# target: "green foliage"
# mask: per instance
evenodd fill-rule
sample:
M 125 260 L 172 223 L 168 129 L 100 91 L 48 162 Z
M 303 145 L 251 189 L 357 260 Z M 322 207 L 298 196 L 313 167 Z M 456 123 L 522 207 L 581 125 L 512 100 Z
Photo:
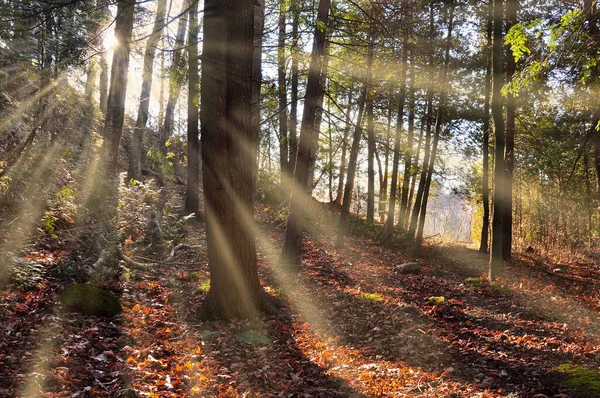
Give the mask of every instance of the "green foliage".
M 518 62 L 521 57 L 526 54 L 530 54 L 531 52 L 527 45 L 527 36 L 525 32 L 525 28 L 522 23 L 518 23 L 511 27 L 504 40 L 506 44 L 510 46 L 515 62 Z
M 199 286 L 197 286 L 196 290 L 203 293 L 208 293 L 210 289 L 210 280 L 208 279 L 206 279 L 202 281 Z
M 370 301 L 379 302 L 383 300 L 382 296 L 376 293 L 369 293 L 361 292 L 360 296 L 362 300 Z
M 479 278 L 469 277 L 464 280 L 464 283 L 467 287 L 472 288 L 479 288 L 482 286 L 482 282 L 481 278 Z
M 427 301 L 431 304 L 443 304 L 446 300 L 444 296 L 431 296 L 427 298 Z
M 209 340 L 213 337 L 219 334 L 217 333 L 219 332 L 212 331 L 208 331 L 208 330 L 200 333 L 199 336 L 200 340 L 204 341 Z

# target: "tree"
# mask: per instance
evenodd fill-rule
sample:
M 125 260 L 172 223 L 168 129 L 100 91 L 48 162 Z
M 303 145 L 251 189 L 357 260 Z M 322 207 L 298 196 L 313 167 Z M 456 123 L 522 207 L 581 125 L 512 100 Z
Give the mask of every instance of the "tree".
M 286 17 L 285 2 L 281 0 L 280 4 L 278 30 L 279 28 L 278 43 L 278 88 L 279 110 L 279 136 L 280 158 L 281 181 L 283 182 L 289 170 L 289 164 L 288 159 L 289 157 L 287 101 L 286 74 L 286 60 L 285 51 L 286 29 Z
M 133 131 L 133 135 L 131 143 L 131 151 L 129 159 L 128 177 L 137 180 L 141 180 L 142 149 L 144 133 L 149 115 L 149 107 L 153 76 L 154 56 L 160 38 L 164 23 L 167 1 L 165 0 L 159 0 L 157 4 L 157 9 L 153 29 L 147 42 L 144 57 L 144 61 L 142 75 L 142 85 L 136 123 Z
M 323 57 L 325 50 L 326 29 L 322 28 L 328 26 L 330 0 L 320 0 L 318 10 L 312 51 L 300 133 L 291 197 L 290 210 L 288 217 L 282 252 L 282 259 L 285 264 L 292 265 L 301 265 L 301 255 L 303 220 L 309 198 L 306 193 L 309 182 L 309 171 L 315 159 L 315 142 L 318 138 L 318 132 L 315 128 L 317 110 L 320 106 L 319 99 L 323 90 Z
M 488 253 L 490 208 L 489 203 L 489 146 L 490 124 L 490 91 L 491 81 L 492 59 L 492 39 L 493 13 L 494 5 L 493 0 L 489 0 L 488 13 L 486 32 L 486 45 L 485 47 L 487 56 L 485 82 L 483 126 L 483 135 L 482 152 L 483 156 L 482 185 L 482 196 L 483 216 L 479 251 L 483 253 Z
M 199 149 L 198 105 L 197 103 L 199 91 L 198 58 L 198 1 L 193 1 L 190 7 L 189 12 L 188 47 L 188 106 L 187 129 L 188 169 L 187 167 L 188 176 L 187 180 L 185 210 L 190 213 L 197 213 L 199 205 Z
M 504 219 L 503 214 L 506 210 L 506 168 L 504 159 L 505 143 L 505 136 L 503 114 L 503 103 L 501 90 L 504 84 L 503 29 L 503 0 L 494 0 L 493 19 L 493 49 L 492 56 L 493 60 L 492 67 L 493 78 L 491 107 L 494 124 L 495 145 L 494 154 L 495 158 L 492 232 L 492 240 L 490 262 L 489 279 L 493 281 L 502 276 L 503 260 L 503 223 Z
M 211 288 L 199 312 L 201 319 L 220 318 L 253 318 L 262 310 L 274 312 L 273 302 L 260 286 L 257 267 L 253 214 L 258 134 L 252 123 L 252 97 L 254 69 L 255 4 L 244 0 L 206 0 L 204 12 L 204 31 L 202 61 L 203 69 L 201 80 L 201 104 L 200 108 L 204 194 L 205 200 L 208 255 Z

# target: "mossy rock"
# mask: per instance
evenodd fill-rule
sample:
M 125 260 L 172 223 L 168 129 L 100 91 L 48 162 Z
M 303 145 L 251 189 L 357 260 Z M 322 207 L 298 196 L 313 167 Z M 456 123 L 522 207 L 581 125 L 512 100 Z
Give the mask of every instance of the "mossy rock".
M 427 273 L 429 276 L 436 277 L 444 277 L 446 273 L 438 269 L 432 269 L 427 272 Z
M 112 317 L 122 312 L 122 307 L 118 298 L 111 293 L 94 286 L 85 284 L 76 284 L 67 288 L 60 296 L 60 300 L 66 311 L 73 312 L 77 312 L 85 315 L 92 316 Z

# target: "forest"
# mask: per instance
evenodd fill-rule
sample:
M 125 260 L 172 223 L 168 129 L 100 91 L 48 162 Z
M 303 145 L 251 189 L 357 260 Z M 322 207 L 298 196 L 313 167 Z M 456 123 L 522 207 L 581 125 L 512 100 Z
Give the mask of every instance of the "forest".
M 0 397 L 506 397 L 535 398 L 600 397 L 600 5 L 597 0 L 5 0 L 0 0 Z

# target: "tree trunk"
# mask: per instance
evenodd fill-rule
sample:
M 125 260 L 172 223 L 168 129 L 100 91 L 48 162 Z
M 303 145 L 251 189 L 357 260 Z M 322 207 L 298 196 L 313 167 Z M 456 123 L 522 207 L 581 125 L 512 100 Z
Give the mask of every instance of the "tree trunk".
M 392 177 L 390 187 L 390 195 L 388 207 L 388 213 L 385 231 L 387 235 L 391 234 L 394 228 L 396 201 L 398 188 L 398 179 L 400 156 L 401 137 L 404 114 L 404 109 L 406 89 L 407 59 L 408 61 L 408 32 L 405 32 L 405 36 L 403 41 L 402 68 L 400 79 L 400 88 L 394 145 L 394 149 L 392 167 Z
M 428 200 L 431 183 L 437 155 L 437 150 L 441 133 L 442 126 L 446 103 L 447 93 L 447 79 L 450 57 L 450 50 L 454 20 L 455 4 L 453 0 L 450 5 L 449 17 L 443 70 L 441 80 L 439 85 L 441 89 L 439 103 L 437 110 L 436 121 L 434 131 L 434 135 L 429 165 L 428 166 L 421 206 L 419 222 L 415 240 L 414 253 L 415 257 L 419 255 L 423 239 L 424 227 L 426 217 Z
M 487 55 L 487 60 L 485 82 L 485 95 L 484 104 L 483 127 L 483 145 L 482 149 L 483 155 L 482 198 L 483 215 L 480 246 L 479 251 L 483 253 L 487 253 L 489 249 L 489 224 L 490 220 L 489 191 L 489 147 L 490 125 L 490 92 L 491 80 L 492 58 L 492 37 L 493 15 L 493 0 L 489 0 L 489 9 L 487 25 L 487 43 L 486 47 Z
M 378 209 L 379 215 L 379 219 L 380 223 L 384 223 L 386 219 L 385 215 L 386 211 L 388 183 L 389 165 L 389 161 L 390 149 L 389 151 L 391 129 L 393 106 L 393 102 L 390 100 L 388 111 L 387 122 L 386 136 L 385 147 L 385 161 L 383 173 L 380 166 L 380 178 L 379 201 Z
M 404 226 L 403 226 L 405 230 L 408 230 L 410 221 L 411 209 L 413 202 L 417 177 L 419 170 L 418 166 L 419 162 L 421 149 L 423 144 L 423 139 L 425 128 L 425 122 L 426 114 L 421 118 L 420 127 L 420 131 L 417 146 L 412 164 L 414 165 L 414 171 L 411 171 L 411 180 L 408 200 L 405 217 Z M 427 96 L 426 101 L 424 109 L 428 108 Z
M 149 115 L 149 107 L 152 84 L 154 59 L 156 48 L 160 39 L 162 29 L 164 24 L 167 0 L 158 0 L 157 8 L 153 30 L 147 41 L 145 50 L 142 77 L 142 84 L 140 98 L 136 123 L 133 132 L 133 136 L 131 142 L 131 150 L 129 162 L 128 178 L 137 180 L 141 180 L 142 149 L 144 133 Z
M 491 107 L 494 122 L 495 144 L 495 159 L 494 178 L 495 182 L 493 200 L 492 239 L 489 276 L 491 282 L 502 276 L 503 268 L 503 213 L 506 208 L 506 171 L 504 159 L 505 141 L 502 95 L 501 90 L 504 84 L 503 35 L 503 0 L 494 0 L 493 53 L 493 79 Z
M 415 119 L 415 84 L 414 61 L 414 53 L 411 57 L 410 70 L 410 85 L 409 102 L 408 125 L 408 130 L 406 146 L 404 155 L 405 157 L 404 172 L 402 184 L 400 209 L 399 222 L 398 221 L 399 228 L 405 228 L 406 220 L 408 215 L 409 203 L 409 185 L 411 177 L 411 173 L 413 152 L 414 129 Z
M 288 152 L 289 156 L 289 166 L 290 174 L 293 175 L 295 168 L 298 145 L 297 138 L 297 121 L 298 117 L 297 113 L 298 101 L 299 69 L 299 49 L 298 42 L 300 37 L 299 34 L 299 21 L 300 15 L 299 4 L 299 0 L 291 0 L 292 20 L 292 32 L 291 59 L 292 57 L 291 68 L 290 119 L 289 144 Z
M 207 242 L 211 284 L 209 293 L 200 310 L 200 319 L 223 318 L 227 320 L 235 318 L 255 318 L 260 310 L 270 310 L 270 301 L 260 285 L 256 263 L 255 226 L 253 221 L 256 157 L 258 138 L 252 124 L 252 97 L 254 70 L 253 65 L 255 21 L 255 4 L 244 0 L 205 0 L 203 48 L 203 69 L 201 87 L 201 129 L 204 191 L 207 221 Z
M 346 166 L 346 161 L 348 142 L 348 137 L 350 129 L 351 120 L 352 98 L 353 94 L 354 86 L 351 86 L 348 96 L 348 102 L 346 112 L 342 146 L 341 153 L 340 170 L 339 175 L 337 197 L 335 201 L 337 205 L 341 205 L 343 196 L 344 182 L 344 178 Z
M 312 150 L 313 156 L 313 160 L 310 165 L 309 170 L 309 178 L 307 186 L 307 192 L 309 196 L 312 195 L 312 192 L 316 186 L 315 181 L 315 168 L 316 164 L 315 160 L 318 154 L 320 147 L 320 128 L 323 116 L 323 106 L 325 89 L 327 86 L 327 77 L 329 61 L 328 48 L 326 41 L 322 61 L 322 69 L 320 86 L 324 88 L 321 90 L 317 99 L 317 107 L 315 119 L 315 124 L 314 128 L 316 133 L 316 137 L 313 143 L 314 146 Z
M 363 113 L 367 95 L 368 87 L 368 81 L 366 81 L 363 86 L 359 99 L 359 105 L 357 121 L 355 127 L 347 172 L 346 183 L 344 191 L 342 206 L 340 213 L 340 217 L 336 242 L 336 247 L 339 248 L 343 247 L 344 241 L 345 227 L 349 212 L 354 184 L 359 149 L 362 130 L 362 123 Z M 367 67 L 370 71 L 371 64 L 368 64 Z
M 376 147 L 373 114 L 374 91 L 369 83 L 366 102 L 367 122 L 367 137 L 368 155 L 367 159 L 368 167 L 367 173 L 368 177 L 367 204 L 367 223 L 374 223 L 375 205 L 375 170 L 374 166 Z M 372 51 L 369 51 L 367 56 L 372 59 L 373 56 Z M 372 76 L 368 75 L 366 79 L 370 82 Z
M 199 131 L 198 120 L 199 116 L 197 100 L 199 95 L 198 48 L 198 2 L 193 1 L 190 7 L 189 14 L 188 47 L 188 102 L 187 111 L 188 115 L 187 122 L 187 157 L 188 159 L 185 210 L 189 213 L 198 213 L 199 205 L 199 174 L 200 170 L 199 157 Z
M 308 187 L 310 166 L 315 160 L 314 148 L 315 142 L 318 138 L 318 132 L 315 128 L 316 114 L 319 106 L 318 100 L 324 89 L 322 85 L 323 79 L 323 57 L 325 49 L 326 30 L 321 28 L 328 25 L 329 16 L 330 0 L 320 0 L 317 15 L 317 19 L 305 98 L 302 121 L 291 196 L 290 211 L 288 217 L 282 252 L 282 261 L 289 265 L 301 265 L 301 254 L 303 223 L 305 213 L 309 198 L 306 192 Z
M 117 17 L 115 23 L 115 34 L 118 44 L 115 48 L 113 54 L 109 93 L 108 91 L 106 118 L 103 133 L 104 140 L 103 145 L 103 150 L 105 157 L 105 164 L 110 172 L 116 172 L 119 148 L 124 120 L 125 104 L 128 76 L 130 49 L 133 28 L 134 6 L 135 2 L 132 0 L 118 0 Z
M 283 183 L 289 170 L 288 127 L 287 102 L 286 71 L 285 41 L 286 39 L 286 11 L 285 7 L 286 3 L 282 1 L 279 6 L 279 18 L 278 27 L 279 31 L 278 38 L 278 51 L 277 55 L 278 69 L 278 89 L 279 111 L 279 138 L 281 181 Z
M 161 145 L 160 149 L 163 157 L 163 165 L 159 171 L 159 181 L 164 184 L 164 176 L 166 165 L 166 158 L 167 150 L 166 143 L 173 133 L 174 123 L 174 113 L 183 80 L 183 75 L 184 61 L 182 58 L 182 51 L 184 46 L 188 17 L 187 13 L 184 13 L 179 20 L 174 44 L 173 59 L 169 74 L 169 91 L 165 113 L 163 131 L 162 129 Z M 183 0 L 182 11 L 187 9 L 191 0 Z
M 109 74 L 107 57 L 108 57 L 106 53 L 102 53 L 100 57 L 100 67 L 99 90 L 99 98 L 100 108 L 101 112 L 105 115 L 107 110 L 108 90 L 108 84 Z
M 505 184 L 506 198 L 505 211 L 503 214 L 503 250 L 502 248 L 504 262 L 510 263 L 512 255 L 512 227 L 513 223 L 512 216 L 512 192 L 513 182 L 514 160 L 515 119 L 516 111 L 516 100 L 514 94 L 508 91 L 506 102 L 506 138 L 504 155 L 506 172 L 506 179 Z M 506 15 L 506 32 L 517 23 L 517 18 L 518 0 L 507 0 Z M 506 70 L 507 81 L 512 80 L 513 76 L 516 72 L 516 63 L 509 46 L 507 47 Z

